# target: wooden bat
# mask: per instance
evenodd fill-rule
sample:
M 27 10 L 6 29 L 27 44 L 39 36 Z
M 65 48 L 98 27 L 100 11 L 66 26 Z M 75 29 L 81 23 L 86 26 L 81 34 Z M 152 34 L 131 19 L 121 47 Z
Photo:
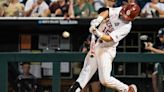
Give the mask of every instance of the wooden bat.
M 91 37 L 90 50 L 91 54 L 90 57 L 94 57 L 95 51 L 94 53 L 95 43 L 96 38 L 94 34 L 92 34 Z

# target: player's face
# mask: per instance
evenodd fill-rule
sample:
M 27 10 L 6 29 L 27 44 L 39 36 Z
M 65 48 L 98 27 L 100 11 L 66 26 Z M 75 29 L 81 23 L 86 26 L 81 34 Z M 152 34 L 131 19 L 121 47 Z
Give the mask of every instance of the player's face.
M 30 65 L 28 64 L 24 64 L 22 67 L 24 75 L 25 74 L 29 74 L 30 70 Z
M 125 7 L 126 9 L 127 5 L 124 5 L 121 10 L 119 14 L 119 18 L 123 21 L 127 21 L 127 19 L 124 12 L 125 12 Z
M 162 44 L 164 44 L 164 35 L 160 36 L 159 35 L 159 39 Z
M 129 22 L 126 18 L 121 15 L 119 15 L 119 18 L 124 22 Z

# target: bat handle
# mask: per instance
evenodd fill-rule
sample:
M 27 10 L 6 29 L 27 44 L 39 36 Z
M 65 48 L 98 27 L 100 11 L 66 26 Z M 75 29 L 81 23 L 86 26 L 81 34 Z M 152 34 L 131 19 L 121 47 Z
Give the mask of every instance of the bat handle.
M 91 38 L 90 51 L 91 54 L 90 57 L 94 57 L 94 51 L 95 39 L 95 35 L 93 34 L 92 33 Z
M 91 53 L 90 57 L 93 58 L 94 56 L 94 52 L 91 48 L 91 52 L 89 53 Z

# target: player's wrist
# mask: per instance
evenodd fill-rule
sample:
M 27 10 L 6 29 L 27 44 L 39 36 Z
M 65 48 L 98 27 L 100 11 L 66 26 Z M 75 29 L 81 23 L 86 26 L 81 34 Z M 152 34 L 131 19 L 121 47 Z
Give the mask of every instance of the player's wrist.
M 89 32 L 92 34 L 94 34 L 94 32 L 96 29 L 96 27 L 95 26 L 91 26 L 89 29 Z
M 154 51 L 155 48 L 151 47 L 148 48 L 152 51 Z
M 98 29 L 95 30 L 95 35 L 96 35 L 100 38 L 102 38 L 103 34 L 102 32 L 98 31 Z
M 104 18 L 102 16 L 98 16 L 97 19 L 97 20 L 100 24 L 102 22 Z

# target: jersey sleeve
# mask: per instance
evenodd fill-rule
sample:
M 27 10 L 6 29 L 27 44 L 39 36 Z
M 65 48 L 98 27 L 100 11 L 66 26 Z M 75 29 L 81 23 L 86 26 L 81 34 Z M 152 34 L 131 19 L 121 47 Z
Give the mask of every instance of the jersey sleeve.
M 109 34 L 112 38 L 114 42 L 119 42 L 121 40 L 130 32 L 131 28 L 131 23 L 128 24 L 123 26 L 114 31 L 113 31 Z

